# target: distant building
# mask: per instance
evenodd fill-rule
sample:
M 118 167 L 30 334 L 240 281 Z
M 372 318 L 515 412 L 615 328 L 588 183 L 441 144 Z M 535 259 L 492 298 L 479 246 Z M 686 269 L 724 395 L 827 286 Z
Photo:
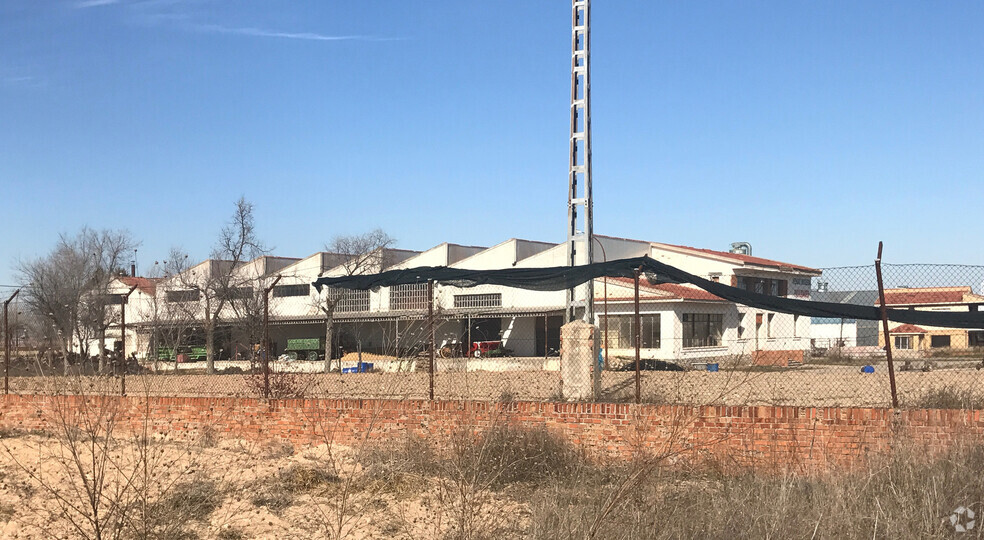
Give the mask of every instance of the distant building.
M 861 320 L 846 318 L 820 317 L 811 317 L 810 335 L 815 348 L 828 349 L 843 347 L 873 347 L 878 345 L 879 321 L 871 320 Z M 833 291 L 815 290 L 810 292 L 810 300 L 824 302 L 870 306 L 878 300 L 878 292 L 873 290 L 865 291 Z
M 947 311 L 952 312 L 981 311 L 984 307 L 984 296 L 973 293 L 971 286 L 916 288 L 894 288 L 885 290 L 886 306 L 893 309 L 907 309 L 929 311 Z M 909 351 L 915 353 L 925 353 L 937 350 L 984 347 L 984 329 L 962 329 L 892 323 L 889 330 L 894 350 Z M 884 336 L 879 334 L 879 346 L 884 346 Z

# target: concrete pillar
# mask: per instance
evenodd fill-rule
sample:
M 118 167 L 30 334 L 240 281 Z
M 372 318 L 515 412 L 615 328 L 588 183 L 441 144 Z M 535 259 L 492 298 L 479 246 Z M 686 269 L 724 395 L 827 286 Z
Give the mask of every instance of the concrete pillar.
M 561 394 L 565 400 L 591 400 L 595 394 L 596 380 L 595 367 L 597 355 L 597 349 L 595 345 L 596 327 L 580 319 L 561 326 L 561 358 L 560 362 L 561 382 Z

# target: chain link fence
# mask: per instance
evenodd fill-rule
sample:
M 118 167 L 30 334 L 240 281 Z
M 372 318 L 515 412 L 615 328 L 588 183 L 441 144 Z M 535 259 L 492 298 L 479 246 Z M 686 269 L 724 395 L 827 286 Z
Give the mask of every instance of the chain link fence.
M 6 384 L 15 394 L 66 391 L 68 379 L 90 392 L 188 396 L 434 399 L 636 402 L 705 405 L 891 406 L 893 381 L 900 407 L 984 408 L 984 329 L 935 327 L 891 321 L 870 320 L 788 314 L 730 302 L 692 285 L 665 283 L 644 274 L 637 280 L 620 276 L 594 279 L 593 325 L 583 322 L 583 310 L 568 324 L 567 291 L 537 291 L 494 285 L 467 287 L 425 282 L 362 290 L 326 289 L 319 294 L 307 281 L 265 279 L 232 294 L 221 314 L 204 323 L 198 298 L 159 291 L 154 301 L 128 304 L 127 345 L 118 323 L 107 330 L 104 362 L 78 354 L 67 362 L 44 338 L 14 347 Z M 983 304 L 984 266 L 885 264 L 883 269 L 885 306 L 890 310 L 977 311 Z M 702 277 L 760 294 L 820 302 L 871 307 L 881 306 L 875 266 L 826 268 L 816 275 L 746 274 L 724 277 L 710 273 Z M 7 332 L 14 338 L 27 338 L 23 329 Z M 572 293 L 584 299 L 586 287 L 580 286 Z M 888 348 L 894 362 L 894 377 L 890 374 Z

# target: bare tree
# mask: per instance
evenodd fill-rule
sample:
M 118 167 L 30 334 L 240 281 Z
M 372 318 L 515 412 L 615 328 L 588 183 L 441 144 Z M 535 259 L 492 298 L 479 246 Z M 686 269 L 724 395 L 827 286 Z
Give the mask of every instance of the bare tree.
M 145 322 L 151 335 L 149 352 L 155 360 L 155 368 L 159 368 L 159 352 L 164 349 L 176 355 L 179 348 L 185 345 L 189 336 L 198 325 L 197 315 L 199 308 L 198 304 L 180 301 L 170 297 L 167 285 L 170 280 L 185 273 L 189 269 L 188 256 L 181 248 L 171 247 L 166 260 L 155 261 L 150 277 L 160 285 L 147 303 L 141 306 L 140 319 Z
M 395 240 L 379 228 L 369 232 L 357 235 L 337 236 L 326 247 L 326 251 L 344 256 L 341 266 L 346 276 L 356 275 L 378 271 L 387 264 L 385 250 L 394 244 Z M 334 315 L 339 304 L 353 297 L 353 291 L 328 287 L 324 287 L 314 301 L 317 308 L 325 317 L 325 360 L 324 371 L 329 372 L 331 368 L 331 345 L 333 338 Z
M 109 287 L 114 277 L 125 273 L 125 258 L 137 245 L 127 231 L 103 231 L 96 234 L 92 242 L 93 254 L 96 261 L 96 269 L 92 284 L 92 290 L 84 297 L 86 301 L 86 312 L 89 324 L 97 333 L 98 337 L 99 372 L 103 372 L 105 368 L 106 331 L 110 325 L 119 321 L 121 310 L 125 308 L 121 302 L 118 310 L 111 307 L 118 303 L 118 297 L 109 295 Z
M 237 279 L 236 269 L 242 264 L 266 252 L 266 249 L 258 239 L 256 234 L 252 203 L 241 197 L 236 203 L 232 218 L 222 230 L 217 243 L 212 252 L 212 266 L 204 277 L 195 281 L 195 288 L 200 291 L 203 308 L 203 324 L 206 337 L 207 373 L 214 373 L 214 364 L 216 357 L 215 333 L 222 320 L 223 311 L 233 299 L 246 294 L 245 289 L 250 286 L 249 279 Z
M 113 316 L 106 307 L 112 302 L 106 293 L 110 282 L 121 269 L 123 258 L 136 244 L 128 232 L 108 230 L 95 231 L 86 227 L 73 237 L 61 235 L 53 251 L 44 257 L 19 264 L 19 270 L 25 290 L 25 302 L 34 313 L 53 327 L 63 355 L 65 373 L 69 370 L 69 359 L 73 341 L 77 342 L 79 351 L 85 354 L 93 331 L 99 333 L 102 354 L 108 317 Z
M 252 345 L 259 343 L 263 340 L 264 322 L 263 314 L 265 289 L 267 280 L 262 276 L 254 276 L 247 282 L 244 278 L 240 283 L 237 293 L 232 295 L 229 302 L 235 319 L 230 326 L 230 337 L 235 345 L 236 350 L 243 348 L 248 351 L 247 356 L 253 366 L 254 359 Z

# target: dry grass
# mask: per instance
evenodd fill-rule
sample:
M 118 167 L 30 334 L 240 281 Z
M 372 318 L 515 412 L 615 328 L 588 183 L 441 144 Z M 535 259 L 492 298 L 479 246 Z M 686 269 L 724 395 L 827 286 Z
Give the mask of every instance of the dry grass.
M 959 388 L 953 385 L 949 385 L 939 388 L 931 389 L 914 400 L 911 406 L 915 408 L 936 409 L 984 409 L 984 395 L 971 388 Z
M 354 538 L 534 539 L 817 538 L 955 538 L 947 517 L 960 505 L 984 513 L 984 446 L 977 440 L 958 445 L 936 457 L 905 445 L 852 471 L 801 476 L 771 469 L 766 473 L 720 467 L 720 471 L 671 468 L 658 456 L 621 462 L 600 462 L 588 458 L 576 447 L 550 431 L 492 421 L 492 427 L 480 432 L 465 426 L 441 440 L 404 436 L 385 446 L 366 447 L 363 451 L 322 446 L 297 452 L 269 444 L 237 444 L 226 439 L 209 446 L 166 446 L 162 455 L 173 456 L 178 449 L 204 453 L 189 473 L 189 459 L 144 462 L 181 471 L 166 489 L 146 490 L 147 510 L 138 507 L 142 486 L 127 499 L 125 526 L 106 538 Z M 0 462 L 0 520 L 26 522 L 49 493 L 20 467 Z M 10 433 L 3 441 L 17 452 L 40 452 L 43 458 L 61 443 L 62 438 Z M 56 513 L 38 523 L 76 538 L 62 516 Z M 140 455 L 123 447 L 121 438 L 112 455 Z M 340 519 L 341 526 L 326 529 L 325 522 Z M 139 449 L 140 440 L 128 437 L 126 444 Z M 106 496 L 120 493 L 106 482 Z M 131 476 L 136 487 L 145 485 L 141 478 Z M 87 444 L 106 440 L 88 437 Z
M 831 473 L 811 478 L 787 474 L 757 474 L 748 470 L 731 475 L 661 472 L 626 495 L 593 536 L 589 532 L 599 513 L 600 503 L 632 469 L 632 465 L 615 470 L 587 469 L 577 480 L 551 484 L 532 496 L 528 503 L 532 513 L 527 533 L 530 538 L 547 539 L 724 538 L 954 538 L 954 530 L 946 519 L 960 505 L 980 512 L 984 498 L 984 481 L 979 472 L 984 466 L 984 446 L 961 446 L 944 455 L 931 458 L 909 448 L 875 460 L 866 468 L 849 473 Z

